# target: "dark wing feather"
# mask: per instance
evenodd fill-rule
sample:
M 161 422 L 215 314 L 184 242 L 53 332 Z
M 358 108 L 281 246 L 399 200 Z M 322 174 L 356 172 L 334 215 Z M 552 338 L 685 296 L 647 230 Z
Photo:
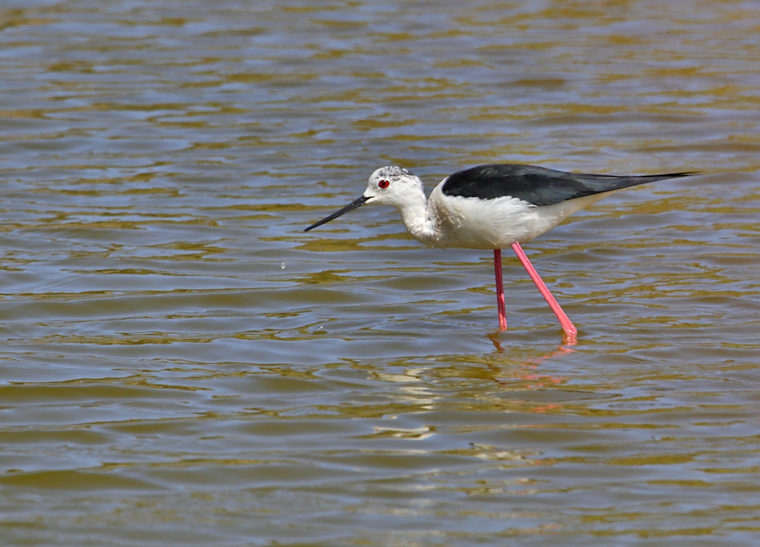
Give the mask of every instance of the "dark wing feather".
M 537 206 L 546 206 L 585 196 L 612 191 L 618 189 L 665 179 L 691 175 L 695 172 L 683 172 L 652 175 L 628 176 L 570 173 L 531 165 L 509 164 L 487 164 L 457 172 L 449 176 L 443 184 L 442 191 L 445 196 L 473 197 L 483 199 L 494 199 L 502 197 L 512 197 L 520 199 Z

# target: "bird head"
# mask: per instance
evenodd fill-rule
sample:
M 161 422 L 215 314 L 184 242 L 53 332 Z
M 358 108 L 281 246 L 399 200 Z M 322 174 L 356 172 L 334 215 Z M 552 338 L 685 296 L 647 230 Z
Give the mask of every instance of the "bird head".
M 367 187 L 361 196 L 337 211 L 308 227 L 303 231 L 309 231 L 330 221 L 365 204 L 391 205 L 401 210 L 407 202 L 420 200 L 424 201 L 424 194 L 422 181 L 410 171 L 398 166 L 392 165 L 376 169 L 369 177 Z
M 417 199 L 418 194 L 422 192 L 422 181 L 410 171 L 395 165 L 377 168 L 369 177 L 367 187 L 363 195 L 367 202 L 372 204 L 389 205 L 400 208 L 411 199 Z

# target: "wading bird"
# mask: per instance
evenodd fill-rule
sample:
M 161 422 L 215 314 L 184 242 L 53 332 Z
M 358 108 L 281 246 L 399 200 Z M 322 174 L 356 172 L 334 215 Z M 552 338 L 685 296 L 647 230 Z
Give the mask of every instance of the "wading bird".
M 528 242 L 558 225 L 562 220 L 579 210 L 587 207 L 606 195 L 626 187 L 695 174 L 691 171 L 651 175 L 628 176 L 570 173 L 531 165 L 509 164 L 486 164 L 456 172 L 443 179 L 426 199 L 421 179 L 408 170 L 398 166 L 385 166 L 374 171 L 369 178 L 367 188 L 361 196 L 339 210 L 303 230 L 309 231 L 365 204 L 391 205 L 398 209 L 409 233 L 421 243 L 435 247 L 451 247 L 493 250 L 500 331 L 507 330 L 500 249 L 510 245 L 560 322 L 566 344 L 576 344 L 577 330 L 544 283 L 524 252 L 520 243 Z

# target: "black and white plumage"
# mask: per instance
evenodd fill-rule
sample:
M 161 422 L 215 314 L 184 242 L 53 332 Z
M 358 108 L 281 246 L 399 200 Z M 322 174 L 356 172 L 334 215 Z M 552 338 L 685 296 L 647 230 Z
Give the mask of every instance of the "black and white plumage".
M 503 292 L 501 288 L 501 270 L 500 249 L 511 246 L 560 320 L 568 340 L 575 340 L 575 328 L 561 309 L 522 251 L 520 244 L 531 240 L 551 229 L 571 214 L 589 206 L 602 197 L 620 189 L 665 179 L 687 176 L 694 172 L 679 172 L 651 175 L 625 176 L 571 173 L 531 165 L 511 164 L 486 164 L 459 171 L 443 179 L 432 191 L 429 198 L 425 197 L 422 181 L 409 170 L 396 166 L 381 167 L 370 175 L 367 188 L 361 196 L 343 208 L 306 228 L 306 232 L 365 204 L 380 204 L 391 205 L 397 208 L 408 231 L 415 239 L 430 246 L 487 249 L 494 249 L 500 308 L 500 329 L 506 330 L 506 318 L 503 312 Z
M 537 166 L 516 164 L 486 164 L 457 172 L 444 179 L 442 191 L 446 196 L 472 197 L 480 199 L 491 199 L 508 196 L 518 198 L 537 206 L 546 206 L 574 199 L 674 177 L 680 177 L 690 174 L 685 172 L 653 175 L 621 176 L 601 174 L 589 174 L 571 173 Z

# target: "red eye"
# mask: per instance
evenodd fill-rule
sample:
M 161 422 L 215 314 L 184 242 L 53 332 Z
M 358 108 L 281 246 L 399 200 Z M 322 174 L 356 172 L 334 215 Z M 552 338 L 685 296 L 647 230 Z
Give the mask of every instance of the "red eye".
M 378 183 L 379 188 L 384 189 L 388 188 L 390 184 L 391 183 L 387 180 L 383 179 L 384 180 L 380 180 Z

